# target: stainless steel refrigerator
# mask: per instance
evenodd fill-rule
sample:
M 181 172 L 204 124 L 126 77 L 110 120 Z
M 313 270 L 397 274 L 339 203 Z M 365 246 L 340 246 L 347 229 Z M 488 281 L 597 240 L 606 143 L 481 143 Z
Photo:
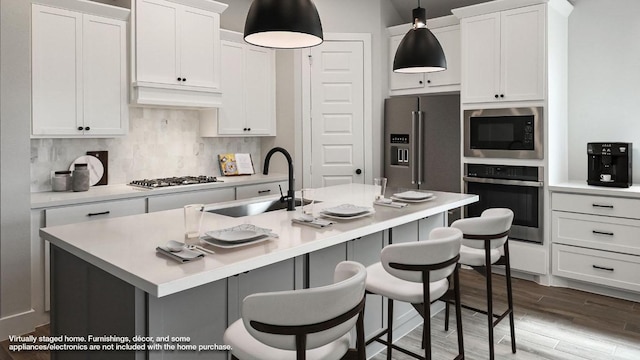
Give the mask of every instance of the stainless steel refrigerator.
M 460 98 L 458 94 L 446 95 L 403 96 L 385 99 L 384 138 L 384 175 L 388 180 L 387 186 L 392 189 L 404 188 L 456 192 L 460 192 L 461 187 L 460 152 L 461 147 L 460 122 Z M 450 214 L 450 220 L 460 217 L 456 214 Z

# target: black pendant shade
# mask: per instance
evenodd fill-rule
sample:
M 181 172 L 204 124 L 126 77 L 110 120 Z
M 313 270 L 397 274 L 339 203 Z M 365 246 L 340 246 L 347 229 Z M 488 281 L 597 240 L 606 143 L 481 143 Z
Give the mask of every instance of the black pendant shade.
M 323 34 L 321 22 L 316 8 L 311 0 L 254 0 L 250 7 L 245 24 L 244 33 L 244 39 L 249 43 L 260 46 L 274 48 L 283 48 L 288 49 L 309 47 L 318 45 L 323 42 Z
M 426 26 L 426 11 L 419 7 L 413 10 L 414 23 L 414 27 L 408 31 L 400 43 L 396 52 L 393 65 L 393 71 L 401 73 L 417 73 L 441 71 L 447 68 L 446 60 L 443 49 L 437 39 L 433 34 Z

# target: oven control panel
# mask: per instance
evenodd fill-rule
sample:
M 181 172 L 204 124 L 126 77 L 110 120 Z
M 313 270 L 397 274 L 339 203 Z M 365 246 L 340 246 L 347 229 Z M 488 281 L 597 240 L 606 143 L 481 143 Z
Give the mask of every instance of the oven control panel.
M 497 165 L 475 164 L 466 164 L 466 176 L 470 177 L 481 178 L 508 179 L 514 180 L 535 181 L 539 181 L 539 167 L 519 166 Z

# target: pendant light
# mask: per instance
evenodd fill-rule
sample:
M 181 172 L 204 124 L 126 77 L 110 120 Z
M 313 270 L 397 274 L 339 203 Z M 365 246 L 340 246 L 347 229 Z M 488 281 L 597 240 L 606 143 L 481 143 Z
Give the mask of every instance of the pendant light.
M 316 8 L 311 0 L 254 0 L 250 7 L 245 24 L 244 33 L 244 38 L 247 43 L 265 47 L 290 49 L 315 46 L 323 43 L 323 35 L 321 22 Z
M 420 0 L 418 0 L 418 8 L 413 9 L 413 26 L 406 34 L 398 46 L 395 56 L 393 66 L 393 71 L 400 73 L 419 73 L 441 71 L 447 68 L 445 55 L 441 46 L 437 39 L 433 34 L 426 26 L 426 10 L 420 7 Z

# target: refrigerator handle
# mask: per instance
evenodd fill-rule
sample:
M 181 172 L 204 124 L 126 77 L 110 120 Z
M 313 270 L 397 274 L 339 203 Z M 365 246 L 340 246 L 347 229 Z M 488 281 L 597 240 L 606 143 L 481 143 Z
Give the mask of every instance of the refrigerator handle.
M 416 185 L 416 163 L 419 158 L 416 156 L 417 152 L 417 144 L 418 140 L 416 136 L 417 111 L 412 111 L 411 114 L 412 123 L 411 130 L 411 150 L 413 159 L 410 163 L 411 177 L 411 183 Z
M 418 172 L 417 181 L 418 185 L 421 185 L 423 180 L 423 154 L 424 149 L 423 126 L 423 117 L 424 111 L 417 111 L 418 117 L 418 152 L 415 157 L 417 161 L 417 174 Z

